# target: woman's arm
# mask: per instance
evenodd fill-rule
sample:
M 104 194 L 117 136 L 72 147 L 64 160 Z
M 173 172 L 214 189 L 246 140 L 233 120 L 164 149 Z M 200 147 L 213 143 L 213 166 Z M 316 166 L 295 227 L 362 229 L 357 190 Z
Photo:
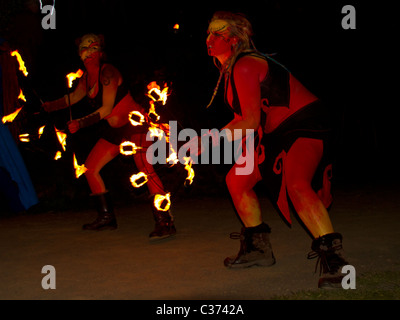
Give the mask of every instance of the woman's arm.
M 42 107 L 43 107 L 46 112 L 52 112 L 63 109 L 67 108 L 70 105 L 72 105 L 78 102 L 85 97 L 86 93 L 86 87 L 85 82 L 82 77 L 79 81 L 78 85 L 73 92 L 69 93 L 69 95 L 66 95 L 56 100 L 43 103 Z
M 68 127 L 71 133 L 75 133 L 77 131 L 81 128 L 89 126 L 96 123 L 110 114 L 114 106 L 116 96 L 118 87 L 122 81 L 122 77 L 117 69 L 110 65 L 105 65 L 101 73 L 100 83 L 101 83 L 103 90 L 102 102 L 102 106 L 98 109 L 92 113 L 82 118 L 70 121 L 68 124 Z
M 265 76 L 268 69 L 268 64 L 263 60 L 252 57 L 243 57 L 237 62 L 233 71 L 233 75 L 241 109 L 242 115 L 235 115 L 235 118 L 222 129 L 230 129 L 233 135 L 235 132 L 234 140 L 245 137 L 246 135 L 246 129 L 250 129 L 257 130 L 260 124 L 260 117 L 261 109 L 260 104 L 261 102 L 260 82 Z M 233 131 L 238 129 L 242 131 Z M 236 132 L 241 132 L 241 135 L 240 135 Z

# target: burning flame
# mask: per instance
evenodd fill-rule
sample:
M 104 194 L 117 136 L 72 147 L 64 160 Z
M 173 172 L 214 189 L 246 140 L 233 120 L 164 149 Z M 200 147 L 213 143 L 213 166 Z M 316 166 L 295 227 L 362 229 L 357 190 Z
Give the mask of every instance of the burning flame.
M 178 159 L 176 151 L 173 149 L 172 145 L 168 145 L 170 146 L 170 155 L 166 160 L 167 163 L 171 163 L 172 162 L 171 166 L 172 166 L 179 162 L 179 159 Z
M 75 153 L 73 154 L 74 166 L 76 178 L 78 178 L 88 170 L 84 165 L 79 165 L 76 158 Z
M 11 56 L 16 56 L 17 59 L 19 64 L 19 70 L 22 71 L 25 76 L 29 75 L 28 74 L 27 70 L 25 66 L 25 64 L 21 56 L 17 50 L 11 52 Z
M 160 139 L 160 141 L 163 137 L 165 133 L 164 132 L 164 131 L 159 128 L 155 127 L 151 126 L 153 127 L 149 127 L 150 135 L 150 137 L 156 137 Z
M 173 27 L 173 29 L 178 30 L 179 28 L 179 24 L 175 24 Z
M 22 107 L 18 108 L 17 110 L 10 114 L 6 116 L 3 116 L 2 121 L 4 123 L 9 122 L 13 122 L 16 117 L 19 113 L 21 111 Z
M 62 155 L 61 151 L 57 151 L 55 156 L 54 159 L 55 160 L 57 160 L 61 158 L 62 156 Z
M 145 121 L 145 116 L 138 111 L 133 111 L 129 113 L 129 119 L 132 125 L 135 126 L 142 125 Z M 133 117 L 134 116 L 138 118 L 138 121 L 134 120 Z
M 20 93 L 18 97 L 18 99 L 20 99 L 26 102 L 26 99 L 22 91 L 22 89 L 20 89 Z
M 192 160 L 190 157 L 183 157 L 183 158 L 185 161 L 185 168 L 188 172 L 188 175 L 185 182 L 186 185 L 191 185 L 193 181 L 194 176 L 195 174 L 193 169 L 192 166 L 193 161 Z
M 163 90 L 161 92 L 159 84 L 158 86 L 156 82 L 157 81 L 153 81 L 149 83 L 147 87 L 149 91 L 148 92 L 147 96 L 153 100 L 154 101 L 160 101 L 165 105 L 167 100 L 168 92 L 168 88 L 165 83 Z M 154 92 L 158 95 L 158 99 L 157 99 L 151 94 Z
M 72 84 L 75 79 L 78 78 L 80 78 L 83 74 L 83 72 L 80 68 L 77 72 L 73 73 L 74 72 L 67 74 L 66 78 L 68 79 L 68 87 L 71 88 L 72 88 Z
M 147 183 L 148 179 L 147 175 L 143 172 L 139 172 L 138 174 L 135 174 L 130 177 L 130 181 L 133 187 L 138 188 Z M 142 179 L 142 180 L 140 183 L 139 180 Z
M 161 118 L 160 117 L 156 112 L 155 109 L 154 101 L 150 101 L 150 106 L 148 114 L 150 116 L 152 114 L 154 115 L 155 119 L 155 121 L 157 121 Z
M 45 125 L 41 127 L 38 129 L 38 138 L 40 138 L 43 133 L 45 126 Z
M 26 133 L 24 134 L 20 134 L 19 136 L 19 140 L 22 142 L 28 142 L 30 141 L 29 134 L 30 133 Z
M 124 141 L 124 142 L 120 144 L 120 153 L 126 155 L 131 155 L 136 154 L 136 150 L 138 149 L 142 149 L 142 147 L 137 147 L 135 143 L 128 141 Z M 125 147 L 129 147 L 128 146 L 132 149 L 128 150 L 125 150 Z
M 168 193 L 165 195 L 156 194 L 154 200 L 154 205 L 158 211 L 168 211 L 170 207 L 171 203 L 170 198 L 170 193 Z
M 55 127 L 54 126 L 55 130 L 58 140 L 62 147 L 65 152 L 66 149 L 66 142 L 67 134 L 66 134 L 62 131 L 59 130 Z

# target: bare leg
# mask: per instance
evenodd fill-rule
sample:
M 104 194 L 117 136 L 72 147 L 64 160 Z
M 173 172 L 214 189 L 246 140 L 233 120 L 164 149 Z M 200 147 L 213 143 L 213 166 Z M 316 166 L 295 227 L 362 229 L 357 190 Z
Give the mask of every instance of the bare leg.
M 236 175 L 235 172 L 236 165 L 234 165 L 226 176 L 226 183 L 236 209 L 245 227 L 253 227 L 262 224 L 262 216 L 259 201 L 257 196 L 253 189 L 257 182 L 261 180 L 261 177 L 259 171 L 258 166 L 255 166 L 253 173 L 249 175 Z
M 100 174 L 101 169 L 109 162 L 116 157 L 119 153 L 119 147 L 103 139 L 99 139 L 99 140 L 93 148 L 90 153 L 85 163 L 85 167 L 88 169 L 85 173 L 85 175 L 92 193 L 92 194 L 96 194 L 103 193 L 107 191 L 103 180 Z
M 328 212 L 318 196 L 312 188 L 311 183 L 317 167 L 322 157 L 323 151 L 323 141 L 309 138 L 299 138 L 293 145 L 287 154 L 285 171 L 287 186 L 287 190 L 290 198 L 297 213 L 304 224 L 315 238 L 334 232 Z

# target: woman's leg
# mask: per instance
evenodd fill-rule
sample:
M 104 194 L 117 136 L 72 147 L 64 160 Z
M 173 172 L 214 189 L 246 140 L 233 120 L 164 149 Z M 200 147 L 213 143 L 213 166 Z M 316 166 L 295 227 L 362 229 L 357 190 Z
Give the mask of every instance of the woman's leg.
M 234 205 L 241 220 L 245 227 L 253 227 L 262 224 L 262 216 L 259 201 L 257 196 L 253 189 L 257 182 L 261 180 L 261 178 L 258 167 L 256 165 L 251 175 L 236 175 L 236 169 L 237 165 L 234 165 L 228 173 L 226 177 L 226 183 Z
M 106 164 L 117 156 L 119 152 L 119 146 L 112 144 L 104 139 L 100 139 L 91 151 L 85 163 L 86 168 L 88 169 L 85 173 L 89 186 L 92 192 L 92 196 L 95 198 L 98 216 L 92 223 L 84 224 L 83 227 L 84 230 L 94 230 L 113 229 L 117 228 L 117 224 L 110 196 L 105 187 L 104 182 L 100 175 L 100 171 Z
M 263 223 L 259 200 L 253 189 L 257 182 L 261 180 L 261 177 L 258 166 L 258 161 L 254 161 L 254 169 L 249 174 L 243 175 L 238 175 L 236 169 L 240 166 L 237 164 L 233 165 L 226 178 L 226 183 L 236 210 L 244 226 L 241 231 L 240 242 L 241 240 L 240 248 L 238 254 L 228 257 L 224 261 L 224 265 L 229 268 L 243 268 L 255 265 L 262 266 L 270 266 L 275 264 L 275 258 L 272 249 L 269 237 L 271 231 L 268 225 Z M 254 160 L 258 160 L 256 155 Z
M 344 276 L 341 272 L 342 267 L 347 264 L 342 247 L 342 234 L 334 232 L 327 210 L 322 202 L 310 185 L 323 153 L 323 141 L 321 140 L 306 138 L 299 138 L 293 145 L 287 154 L 285 171 L 288 193 L 297 213 L 314 238 L 311 245 L 312 251 L 309 255 L 309 258 L 319 257 L 319 263 L 321 263 L 322 273 L 318 283 L 318 288 L 341 288 L 341 282 Z
M 285 174 L 288 194 L 297 213 L 304 224 L 315 238 L 328 234 L 333 232 L 333 228 L 327 211 L 321 200 L 313 189 L 311 183 L 317 168 L 321 160 L 323 152 L 323 140 L 307 138 L 298 138 L 288 152 L 285 161 Z
M 100 174 L 101 169 L 109 162 L 116 157 L 119 153 L 119 146 L 113 144 L 103 139 L 99 139 L 99 140 L 93 148 L 85 162 L 85 166 L 87 169 L 85 176 L 87 180 L 92 193 L 92 194 L 96 194 L 103 193 L 107 191 L 103 180 Z
M 136 134 L 131 137 L 131 141 L 135 143 L 136 145 L 144 148 L 143 150 L 139 150 L 134 156 L 134 160 L 138 170 L 145 173 L 148 177 L 148 182 L 146 183 L 148 188 L 151 195 L 160 194 L 164 195 L 166 193 L 164 189 L 163 183 L 155 171 L 153 165 L 147 161 L 146 156 L 146 152 L 147 148 L 152 144 L 152 141 L 146 141 L 146 134 Z
M 148 147 L 153 143 L 150 141 L 146 141 L 146 134 L 136 134 L 131 137 L 131 141 L 139 146 L 144 147 L 144 151 L 137 152 L 134 156 L 134 160 L 138 170 L 145 173 L 148 177 L 147 185 L 152 201 L 151 205 L 154 221 L 155 219 L 155 228 L 149 235 L 150 241 L 155 241 L 167 238 L 176 234 L 176 229 L 174 223 L 173 217 L 170 212 L 170 209 L 165 211 L 161 209 L 160 210 L 155 207 L 154 200 L 155 195 L 165 195 L 166 193 L 161 180 L 155 171 L 153 165 L 147 161 L 146 154 L 147 147 Z

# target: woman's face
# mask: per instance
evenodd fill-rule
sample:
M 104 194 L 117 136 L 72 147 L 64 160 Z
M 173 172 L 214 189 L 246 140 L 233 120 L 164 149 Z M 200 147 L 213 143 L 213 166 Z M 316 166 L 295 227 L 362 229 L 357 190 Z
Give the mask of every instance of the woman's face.
M 100 59 L 101 55 L 101 47 L 99 41 L 93 36 L 86 36 L 88 37 L 83 37 L 81 42 L 79 46 L 79 54 L 81 59 L 84 63 L 88 63 L 90 61 Z
M 234 38 L 230 36 L 229 25 L 226 21 L 222 20 L 215 20 L 210 23 L 207 33 L 208 35 L 206 41 L 207 49 L 210 56 L 218 57 L 225 56 L 229 56 L 232 51 L 232 46 Z

